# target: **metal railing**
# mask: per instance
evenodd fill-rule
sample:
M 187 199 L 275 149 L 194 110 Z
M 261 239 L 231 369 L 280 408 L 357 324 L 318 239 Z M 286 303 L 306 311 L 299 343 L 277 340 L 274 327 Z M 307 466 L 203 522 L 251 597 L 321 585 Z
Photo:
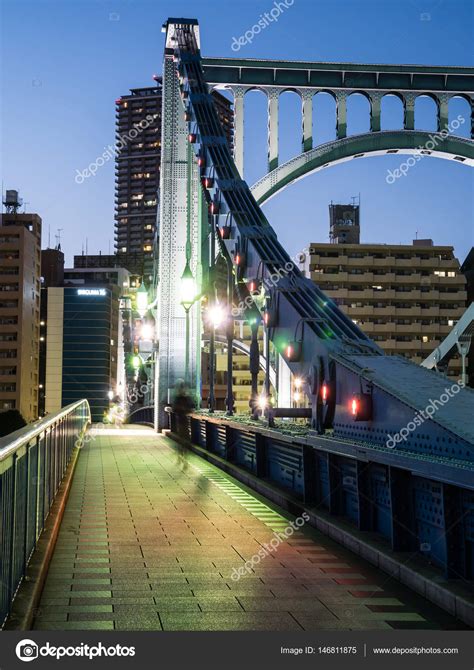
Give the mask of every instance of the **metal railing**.
M 81 400 L 66 407 L 56 413 L 18 430 L 0 439 L 0 626 L 4 622 L 10 611 L 12 602 L 25 574 L 26 569 L 72 455 L 74 447 L 78 445 L 91 419 L 88 400 Z

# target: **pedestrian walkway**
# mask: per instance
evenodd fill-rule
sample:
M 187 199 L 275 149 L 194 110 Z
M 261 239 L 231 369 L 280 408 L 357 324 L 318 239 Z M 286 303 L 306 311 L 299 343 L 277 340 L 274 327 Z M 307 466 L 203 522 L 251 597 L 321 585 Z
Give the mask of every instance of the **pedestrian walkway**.
M 195 454 L 180 454 L 171 440 L 148 429 L 130 426 L 122 429 L 95 429 L 91 440 L 81 451 L 60 532 L 34 625 L 35 630 L 312 630 L 461 628 L 453 618 L 311 528 L 304 527 L 254 564 L 252 571 L 236 579 L 236 571 L 272 541 L 275 532 L 285 530 L 293 518 Z

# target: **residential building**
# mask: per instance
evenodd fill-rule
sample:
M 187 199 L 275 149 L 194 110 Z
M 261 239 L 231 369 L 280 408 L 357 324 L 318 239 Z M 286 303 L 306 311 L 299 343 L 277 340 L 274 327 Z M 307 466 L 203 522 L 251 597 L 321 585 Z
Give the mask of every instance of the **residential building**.
M 308 253 L 301 255 L 301 268 L 357 325 L 389 354 L 400 354 L 419 364 L 443 340 L 463 313 L 466 306 L 466 279 L 460 269 L 460 265 L 451 246 L 435 246 L 431 240 L 414 240 L 412 245 L 325 243 L 310 243 Z M 460 358 L 456 355 L 451 359 L 448 369 L 449 375 L 458 375 L 460 370 Z
M 1 215 L 0 220 L 0 410 L 9 409 L 18 409 L 26 421 L 35 420 L 38 416 L 38 405 L 37 401 L 40 327 L 40 281 L 41 219 L 39 215 L 34 213 L 18 213 L 19 202 L 17 191 L 7 191 L 7 195 L 15 192 L 16 206 L 9 206 L 10 211 Z
M 153 255 L 158 205 L 158 193 L 160 181 L 161 151 L 161 121 L 162 87 L 161 77 L 155 76 L 156 86 L 130 89 L 130 93 L 122 96 L 116 100 L 116 139 L 119 149 L 116 158 L 115 219 L 115 246 L 120 265 L 127 268 L 132 274 L 143 276 L 147 284 L 153 273 Z M 216 90 L 213 94 L 219 116 L 226 132 L 229 144 L 232 149 L 233 139 L 233 114 L 231 102 Z

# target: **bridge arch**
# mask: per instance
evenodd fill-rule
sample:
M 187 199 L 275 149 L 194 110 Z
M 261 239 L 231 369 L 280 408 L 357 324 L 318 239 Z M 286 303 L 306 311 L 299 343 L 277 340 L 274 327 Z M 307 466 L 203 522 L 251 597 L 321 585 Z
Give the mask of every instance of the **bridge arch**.
M 268 200 L 285 187 L 309 174 L 339 163 L 358 158 L 391 154 L 418 154 L 421 147 L 425 155 L 460 162 L 474 168 L 474 143 L 468 139 L 451 135 L 444 137 L 440 134 L 423 131 L 403 131 L 384 131 L 353 136 L 329 142 L 299 156 L 274 169 L 253 185 L 252 192 L 259 205 Z M 431 148 L 437 139 L 437 144 Z

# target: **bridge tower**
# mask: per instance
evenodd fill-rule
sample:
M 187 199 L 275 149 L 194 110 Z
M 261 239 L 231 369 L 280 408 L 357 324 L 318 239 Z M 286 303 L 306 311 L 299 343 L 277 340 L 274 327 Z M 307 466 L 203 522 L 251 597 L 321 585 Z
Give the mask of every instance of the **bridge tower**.
M 155 429 L 160 430 L 168 425 L 164 407 L 171 401 L 176 382 L 187 377 L 192 390 L 200 397 L 200 358 L 201 318 L 198 298 L 189 310 L 189 333 L 186 337 L 186 313 L 181 301 L 182 275 L 188 261 L 195 283 L 195 298 L 202 293 L 203 240 L 207 232 L 207 212 L 204 216 L 197 164 L 188 140 L 188 132 L 179 90 L 178 73 L 173 58 L 174 38 L 173 25 L 163 30 L 167 32 L 163 69 L 162 150 L 160 187 L 160 204 L 158 218 L 159 242 L 156 277 L 157 315 L 159 350 L 155 381 Z M 186 367 L 186 349 L 189 342 L 188 363 Z M 195 26 L 196 36 L 199 41 L 198 27 Z

